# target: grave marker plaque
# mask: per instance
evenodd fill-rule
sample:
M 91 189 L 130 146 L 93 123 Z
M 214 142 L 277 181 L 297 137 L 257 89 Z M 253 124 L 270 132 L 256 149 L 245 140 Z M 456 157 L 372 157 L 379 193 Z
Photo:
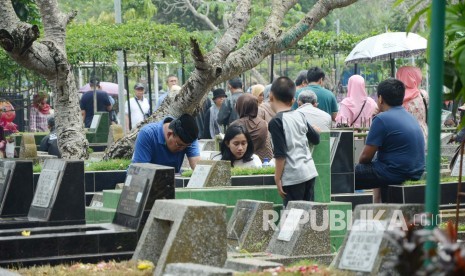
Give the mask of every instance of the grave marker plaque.
M 286 211 L 288 212 L 287 217 L 282 224 L 280 229 L 276 230 L 266 250 L 269 253 L 287 256 L 296 256 L 313 255 L 330 254 L 330 234 L 329 227 L 315 228 L 314 225 L 321 226 L 329 220 L 328 205 L 323 203 L 303 201 L 289 201 Z M 311 219 L 305 221 L 300 219 L 305 212 Z
M 193 172 L 191 177 L 188 183 L 187 188 L 203 188 L 207 179 L 210 174 L 212 167 L 211 165 L 197 165 L 194 171 Z
M 8 162 L 0 162 L 0 204 L 2 203 L 5 195 L 9 180 L 10 173 L 11 169 L 7 167 Z
M 242 207 L 243 208 L 239 207 L 236 212 L 232 218 L 232 224 L 230 228 L 228 224 L 228 239 L 230 239 L 239 240 L 240 236 L 241 236 L 248 221 L 250 216 L 252 215 L 253 210 L 252 208 Z
M 383 234 L 385 230 L 390 230 L 390 227 L 400 226 L 406 222 L 413 221 L 417 218 L 424 212 L 424 206 L 420 204 L 362 204 L 357 205 L 353 213 L 354 222 L 352 226 L 348 231 L 336 257 L 333 262 L 334 267 L 343 270 L 355 271 L 357 275 L 396 275 L 393 270 L 390 260 L 397 255 L 395 246 Z
M 35 194 L 27 216 L 29 221 L 40 221 L 53 222 L 53 225 L 60 225 L 85 224 L 85 205 L 84 162 L 80 160 L 48 159 L 44 162 L 42 171 L 39 177 Z
M 271 212 L 273 209 L 273 203 L 271 202 L 251 200 L 238 200 L 232 215 L 227 225 L 228 251 L 237 252 L 237 249 L 244 250 L 248 252 L 264 252 L 273 234 L 273 230 L 270 226 L 267 230 L 263 225 L 263 221 L 266 214 L 265 212 Z
M 199 188 L 210 187 L 231 186 L 231 167 L 229 161 L 217 160 L 200 160 L 197 164 L 190 179 L 188 183 L 187 188 Z
M 134 163 L 129 166 L 126 179 L 123 186 L 123 190 L 119 201 L 113 223 L 133 229 L 140 229 L 140 225 L 144 224 L 155 201 L 159 199 L 174 199 L 174 168 L 170 167 L 146 163 Z
M 90 128 L 93 129 L 97 129 L 98 126 L 100 121 L 101 115 L 97 114 L 96 113 L 93 117 L 93 119 L 92 119 Z
M 119 203 L 117 208 L 117 212 L 135 217 L 139 216 L 141 211 L 141 204 L 142 200 L 147 196 L 147 187 L 148 179 L 137 175 L 132 177 L 129 185 L 125 185 L 123 189 Z
M 374 264 L 380 248 L 381 243 L 383 239 L 384 231 L 387 225 L 387 221 L 363 220 L 356 219 L 354 223 L 347 242 L 346 244 L 346 248 L 343 253 L 339 265 L 339 269 L 344 269 L 357 271 L 370 272 L 372 271 Z
M 300 209 L 296 209 L 292 208 L 289 212 L 278 235 L 277 239 L 284 241 L 290 241 L 296 230 L 298 230 L 299 223 L 303 214 L 304 214 L 304 210 Z
M 57 170 L 43 169 L 38 181 L 37 187 L 32 204 L 33 206 L 47 208 L 50 206 L 52 197 L 54 196 L 57 184 L 58 177 L 60 172 Z

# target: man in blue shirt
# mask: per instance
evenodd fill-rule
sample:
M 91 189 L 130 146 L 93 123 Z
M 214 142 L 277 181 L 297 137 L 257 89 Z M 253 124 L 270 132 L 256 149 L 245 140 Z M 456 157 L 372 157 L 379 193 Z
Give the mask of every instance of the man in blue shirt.
M 188 114 L 184 114 L 177 119 L 170 117 L 158 122 L 148 124 L 141 129 L 138 135 L 132 160 L 132 163 L 150 163 L 174 167 L 177 174 L 180 170 L 186 154 L 188 158 L 190 166 L 193 170 L 200 159 L 200 154 L 199 145 L 197 140 L 198 134 L 198 128 L 194 118 Z
M 86 92 L 82 97 L 80 102 L 80 106 L 81 112 L 86 128 L 89 128 L 93 119 L 94 113 L 94 88 L 96 93 L 97 105 L 97 112 L 110 112 L 112 109 L 112 105 L 110 101 L 107 93 L 101 90 L 100 83 L 98 79 L 92 78 L 89 83 L 92 90 Z
M 400 184 L 407 180 L 419 180 L 423 173 L 425 168 L 425 143 L 422 131 L 417 121 L 402 105 L 405 92 L 405 86 L 401 81 L 394 79 L 389 79 L 380 83 L 377 89 L 378 101 L 378 105 L 380 112 L 374 119 L 367 137 L 366 144 L 360 156 L 359 161 L 355 168 L 355 181 L 356 189 L 362 189 L 381 188 L 383 201 L 386 201 L 386 189 L 388 185 Z M 376 152 L 377 158 L 373 160 Z

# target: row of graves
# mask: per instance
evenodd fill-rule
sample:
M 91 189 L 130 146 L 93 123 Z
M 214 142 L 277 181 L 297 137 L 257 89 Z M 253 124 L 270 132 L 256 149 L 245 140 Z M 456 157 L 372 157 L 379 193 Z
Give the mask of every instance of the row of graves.
M 387 269 L 386 260 L 395 253 L 384 248 L 390 248 L 384 234 L 389 225 L 393 225 L 422 213 L 422 205 L 389 204 L 385 205 L 359 204 L 371 200 L 371 195 L 354 195 L 354 139 L 351 131 L 322 133 L 320 144 L 312 149 L 314 159 L 319 175 L 315 185 L 315 202 L 293 201 L 284 210 L 274 184 L 263 179 L 261 184 L 249 186 L 250 178 L 244 177 L 234 185 L 229 162 L 204 160 L 198 164 L 189 180 L 175 177 L 173 168 L 150 164 L 131 164 L 120 184 L 112 183 L 104 185 L 120 188 L 95 192 L 97 184 L 95 174 L 92 181 L 93 191 L 89 192 L 89 177 L 85 174 L 83 161 L 55 159 L 45 159 L 42 171 L 35 182 L 30 160 L 0 160 L 0 266 L 4 267 L 109 260 L 151 260 L 156 266 L 155 275 L 194 275 L 198 273 L 205 275 L 230 275 L 235 271 L 259 270 L 294 263 L 300 260 L 313 260 L 320 264 L 332 265 L 337 268 L 372 275 Z M 206 140 L 202 145 L 202 160 L 214 154 L 215 144 Z
M 133 164 L 129 167 L 113 221 L 109 223 L 89 224 L 85 222 L 85 202 L 83 161 L 54 159 L 45 161 L 44 168 L 35 187 L 31 184 L 25 194 L 34 196 L 20 196 L 19 189 L 27 184 L 15 181 L 19 174 L 32 176 L 31 161 L 2 160 L 2 198 L 0 228 L 0 264 L 5 267 L 24 265 L 65 263 L 75 261 L 87 261 L 137 259 L 150 260 L 156 264 L 155 275 L 189 275 L 208 272 L 230 275 L 235 271 L 261 270 L 290 264 L 300 260 L 313 260 L 321 264 L 333 264 L 339 268 L 371 274 L 382 270 L 389 255 L 381 248 L 389 246 L 383 235 L 385 230 L 375 225 L 387 226 L 394 217 L 397 224 L 405 217 L 412 217 L 422 212 L 422 205 L 358 205 L 354 213 L 355 218 L 352 230 L 343 235 L 343 245 L 338 254 L 331 250 L 331 231 L 343 232 L 350 228 L 345 225 L 352 221 L 350 203 L 345 213 L 338 211 L 336 203 L 294 201 L 289 203 L 287 209 L 277 213 L 274 202 L 254 200 L 237 200 L 231 215 L 227 220 L 227 205 L 193 199 L 175 199 L 174 168 L 150 164 Z M 12 201 L 19 206 L 29 205 L 28 213 L 11 212 L 11 208 L 6 208 Z M 209 188 L 183 188 L 188 190 Z M 400 211 L 402 215 L 392 215 Z

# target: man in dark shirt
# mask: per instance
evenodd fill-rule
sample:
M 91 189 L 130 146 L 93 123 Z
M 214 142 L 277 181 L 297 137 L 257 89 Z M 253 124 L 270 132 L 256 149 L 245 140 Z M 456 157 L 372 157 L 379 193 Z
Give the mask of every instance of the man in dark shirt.
M 244 93 L 242 89 L 243 89 L 243 84 L 241 78 L 236 77 L 228 81 L 228 88 L 231 92 L 231 96 L 227 100 L 223 101 L 223 103 L 218 114 L 217 122 L 221 126 L 227 126 L 237 119 L 239 119 L 239 116 L 236 110 L 235 106 L 238 98 Z
M 49 155 L 54 155 L 58 157 L 59 158 L 61 158 L 61 154 L 58 147 L 57 142 L 58 139 L 55 127 L 55 120 L 53 116 L 50 116 L 47 121 L 50 132 L 48 135 L 43 138 L 40 144 L 39 149 L 41 151 L 48 152 Z
M 95 90 L 97 101 L 97 111 L 103 112 L 107 111 L 108 112 L 112 110 L 112 106 L 107 93 L 98 89 L 100 89 L 99 80 L 95 79 L 91 79 L 89 83 L 91 88 L 91 90 L 87 92 L 82 96 L 80 104 L 81 111 L 86 128 L 90 128 L 94 113 L 94 88 Z
M 356 189 L 385 188 L 380 191 L 385 193 L 387 185 L 400 184 L 407 180 L 419 180 L 423 173 L 425 168 L 425 144 L 423 134 L 418 122 L 402 105 L 405 92 L 405 86 L 401 81 L 394 79 L 389 79 L 380 83 L 377 88 L 379 113 L 374 119 L 367 137 L 366 144 L 360 156 L 359 161 L 355 168 L 355 181 Z M 384 202 L 387 195 L 382 194 Z M 377 152 L 377 158 L 373 159 Z

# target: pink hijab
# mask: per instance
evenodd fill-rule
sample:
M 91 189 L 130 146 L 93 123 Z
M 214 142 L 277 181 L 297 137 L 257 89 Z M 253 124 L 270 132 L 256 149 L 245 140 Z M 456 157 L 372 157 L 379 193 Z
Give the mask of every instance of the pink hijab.
M 376 102 L 372 98 L 368 97 L 366 92 L 365 85 L 365 81 L 363 77 L 359 75 L 354 75 L 349 78 L 348 85 L 348 93 L 346 98 L 341 101 L 340 105 L 340 109 L 336 118 L 336 123 L 341 123 L 346 124 L 351 127 L 369 127 L 371 123 L 372 116 L 377 106 Z M 351 125 L 356 118 L 358 119 Z
M 420 95 L 420 91 L 419 87 L 421 83 L 422 79 L 422 74 L 420 69 L 416 67 L 410 66 L 406 66 L 399 68 L 396 74 L 396 78 L 404 83 L 405 87 L 405 94 L 403 102 L 403 107 L 407 107 L 408 102 Z

